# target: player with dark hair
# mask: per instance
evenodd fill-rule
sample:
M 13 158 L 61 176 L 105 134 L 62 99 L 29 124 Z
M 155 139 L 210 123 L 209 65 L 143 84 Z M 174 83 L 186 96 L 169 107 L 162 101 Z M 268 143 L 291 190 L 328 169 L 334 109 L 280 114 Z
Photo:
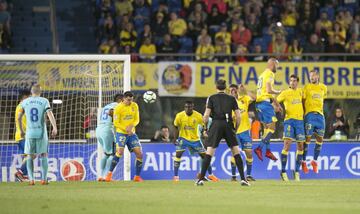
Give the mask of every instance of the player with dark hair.
M 240 111 L 236 99 L 232 96 L 225 93 L 226 85 L 226 81 L 221 79 L 216 82 L 217 94 L 212 95 L 207 99 L 206 108 L 203 118 L 205 126 L 206 128 L 210 115 L 213 121 L 208 132 L 207 149 L 205 157 L 203 161 L 201 170 L 200 177 L 196 182 L 196 185 L 204 185 L 203 179 L 204 179 L 206 171 L 210 165 L 212 157 L 215 153 L 215 151 L 219 144 L 221 139 L 225 139 L 227 144 L 231 150 L 236 162 L 241 179 L 241 185 L 250 186 L 250 185 L 246 179 L 244 173 L 243 163 L 235 134 L 235 130 L 237 130 L 240 124 Z M 235 128 L 233 122 L 232 115 L 233 110 L 235 113 Z
M 116 94 L 114 97 L 114 102 L 111 103 L 105 106 L 101 111 L 98 118 L 98 122 L 96 130 L 96 137 L 100 145 L 103 150 L 104 154 L 100 162 L 100 167 L 101 173 L 97 181 L 105 181 L 106 174 L 109 170 L 113 157 L 113 145 L 115 140 L 114 136 L 113 115 L 113 111 L 118 104 L 122 102 L 123 98 L 123 94 Z
M 237 84 L 232 84 L 229 86 L 230 94 L 236 98 L 238 106 L 240 110 L 241 116 L 241 120 L 240 125 L 236 131 L 236 135 L 238 142 L 241 146 L 241 149 L 244 150 L 246 156 L 247 176 L 247 181 L 256 181 L 251 175 L 253 159 L 252 152 L 252 141 L 250 131 L 251 127 L 248 112 L 249 105 L 256 99 L 255 95 L 247 91 L 245 87 L 241 84 L 239 88 Z M 232 181 L 236 181 L 236 166 L 235 159 L 231 158 L 232 177 Z
M 136 156 L 135 169 L 136 167 L 135 175 L 133 180 L 136 182 L 142 182 L 143 180 L 140 176 L 142 166 L 143 158 L 142 148 L 138 137 L 135 131 L 135 127 L 140 123 L 139 110 L 138 106 L 133 100 L 134 94 L 128 90 L 124 95 L 123 101 L 115 107 L 113 115 L 113 121 L 116 133 L 116 151 L 114 156 L 108 173 L 105 179 L 108 183 L 112 178 L 112 173 L 123 154 L 125 146 L 127 146 L 130 152 L 134 152 Z
M 273 154 L 270 149 L 270 140 L 275 131 L 276 123 L 277 120 L 275 112 L 282 111 L 281 107 L 276 100 L 273 95 L 280 94 L 281 91 L 276 90 L 273 88 L 275 79 L 275 74 L 279 65 L 278 60 L 274 58 L 270 58 L 267 62 L 267 67 L 263 73 L 259 77 L 257 87 L 256 106 L 256 110 L 258 114 L 260 120 L 264 125 L 264 133 L 262 137 L 260 144 L 254 151 L 258 158 L 262 161 L 263 159 L 262 153 L 262 149 L 265 145 L 266 149 L 265 156 L 270 159 L 276 161 L 277 159 Z
M 22 164 L 15 174 L 15 179 L 20 182 L 22 182 L 27 179 L 28 179 L 27 173 L 26 160 L 26 156 L 24 153 L 25 143 L 25 139 L 21 135 L 18 119 L 21 107 L 22 101 L 29 97 L 31 94 L 29 90 L 25 90 L 20 93 L 20 101 L 16 108 L 15 115 L 15 123 L 16 127 L 15 138 L 16 143 L 17 141 L 19 152 L 17 153 L 23 156 Z M 22 125 L 25 132 L 26 132 L 26 117 L 25 115 L 22 119 Z
M 323 138 L 325 133 L 325 120 L 323 110 L 324 100 L 327 96 L 327 86 L 319 82 L 319 72 L 313 69 L 310 73 L 310 83 L 306 84 L 304 88 L 303 98 L 303 102 L 305 111 L 305 118 L 304 120 L 305 124 L 306 140 L 304 146 L 304 152 L 302 166 L 304 173 L 308 173 L 308 168 L 306 162 L 306 157 L 308 150 L 308 146 L 310 143 L 312 136 L 315 135 L 316 141 L 314 152 L 314 158 L 311 162 L 312 167 L 314 172 L 318 173 L 317 159 L 319 157 L 323 142 Z
M 201 114 L 193 109 L 195 104 L 191 101 L 186 101 L 184 107 L 184 111 L 177 113 L 174 121 L 175 131 L 174 135 L 176 148 L 176 153 L 174 159 L 174 181 L 177 182 L 179 181 L 179 177 L 178 173 L 181 161 L 182 155 L 186 148 L 190 149 L 189 150 L 190 154 L 198 153 L 202 159 L 204 159 L 206 150 L 200 140 L 200 136 L 198 132 L 198 127 L 200 126 L 204 127 L 204 123 Z M 216 176 L 212 174 L 212 169 L 209 165 L 208 170 L 209 175 L 208 178 L 216 183 L 219 179 Z
M 289 181 L 286 171 L 287 158 L 291 143 L 294 139 L 297 143 L 296 164 L 294 174 L 295 181 L 300 181 L 300 176 L 299 171 L 302 160 L 303 154 L 303 146 L 305 139 L 305 134 L 303 118 L 302 89 L 298 88 L 298 84 L 299 78 L 295 75 L 291 75 L 290 78 L 289 88 L 281 92 L 277 99 L 278 103 L 283 103 L 285 108 L 284 131 L 283 135 L 284 143 L 283 149 L 281 153 L 281 177 L 283 181 Z

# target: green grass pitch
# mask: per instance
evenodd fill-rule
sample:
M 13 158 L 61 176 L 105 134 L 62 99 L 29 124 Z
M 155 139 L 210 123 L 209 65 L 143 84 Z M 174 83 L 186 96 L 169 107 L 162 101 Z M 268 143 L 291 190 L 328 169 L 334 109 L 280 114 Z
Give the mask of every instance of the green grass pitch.
M 0 213 L 43 213 L 50 214 L 59 213 L 63 214 L 82 213 L 124 213 L 128 214 L 137 213 L 151 214 L 174 213 L 195 214 L 206 213 L 265 213 L 287 213 L 291 214 L 302 213 L 308 214 L 313 213 L 360 213 L 360 180 L 304 180 L 300 182 L 291 181 L 287 183 L 273 180 L 254 181 L 251 187 L 243 187 L 237 182 L 223 181 L 216 183 L 206 182 L 205 186 L 195 187 L 193 181 L 181 181 L 177 184 L 170 181 L 146 181 L 142 183 L 124 182 L 101 183 L 95 182 L 52 182 L 47 186 L 43 186 L 38 183 L 34 186 L 30 186 L 26 183 L 0 183 Z

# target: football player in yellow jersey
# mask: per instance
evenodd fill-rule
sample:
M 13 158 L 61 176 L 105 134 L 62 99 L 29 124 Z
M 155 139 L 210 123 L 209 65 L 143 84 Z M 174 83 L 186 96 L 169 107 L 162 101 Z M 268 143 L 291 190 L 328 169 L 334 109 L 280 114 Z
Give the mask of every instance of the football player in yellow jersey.
M 134 152 L 136 156 L 135 169 L 136 167 L 135 175 L 133 180 L 136 182 L 142 182 L 143 180 L 140 176 L 142 165 L 143 159 L 142 148 L 138 137 L 135 132 L 135 128 L 139 123 L 140 120 L 139 115 L 139 109 L 137 104 L 133 100 L 134 94 L 128 90 L 124 95 L 123 101 L 116 106 L 113 113 L 113 121 L 115 129 L 116 152 L 111 164 L 110 169 L 105 179 L 108 183 L 112 178 L 112 173 L 116 166 L 119 160 L 123 156 L 125 146 L 127 146 L 130 152 Z
M 259 77 L 257 86 L 256 105 L 256 110 L 258 114 L 260 121 L 264 126 L 264 133 L 262 137 L 262 140 L 259 145 L 254 151 L 257 156 L 261 161 L 263 160 L 262 153 L 262 148 L 266 145 L 266 157 L 272 160 L 276 161 L 277 159 L 273 154 L 270 149 L 270 140 L 272 136 L 275 131 L 275 125 L 277 120 L 275 112 L 282 111 L 281 107 L 274 97 L 275 94 L 280 94 L 281 91 L 275 90 L 274 88 L 275 74 L 279 65 L 278 60 L 274 58 L 270 58 L 267 62 L 267 67 L 263 73 Z
M 304 173 L 308 173 L 308 168 L 306 162 L 306 157 L 308 149 L 312 136 L 315 135 L 316 141 L 314 152 L 314 158 L 311 162 L 312 167 L 314 172 L 318 173 L 317 159 L 320 153 L 323 142 L 323 138 L 325 131 L 325 121 L 323 111 L 323 106 L 324 100 L 327 95 L 327 87 L 323 84 L 319 82 L 319 75 L 317 71 L 313 70 L 310 73 L 310 83 L 305 85 L 304 89 L 303 98 L 304 107 L 305 113 L 305 123 L 306 141 L 304 145 L 304 152 L 302 166 Z
M 245 87 L 241 84 L 239 88 L 237 84 L 232 84 L 229 86 L 230 94 L 236 98 L 241 114 L 241 120 L 240 125 L 236 131 L 236 135 L 238 142 L 241 146 L 242 150 L 244 150 L 246 157 L 247 175 L 246 179 L 249 181 L 256 181 L 251 175 L 253 159 L 252 152 L 252 141 L 250 133 L 251 126 L 250 123 L 248 112 L 249 105 L 256 100 L 256 96 L 250 92 L 247 91 Z M 236 166 L 235 159 L 231 158 L 232 181 L 236 181 Z M 235 117 L 235 114 L 232 115 Z
M 186 101 L 184 107 L 184 111 L 179 112 L 176 116 L 174 121 L 175 131 L 174 135 L 176 148 L 176 154 L 174 158 L 174 180 L 175 182 L 179 181 L 179 177 L 178 173 L 181 161 L 182 155 L 186 148 L 190 149 L 189 150 L 190 154 L 198 153 L 202 159 L 205 157 L 206 150 L 201 142 L 198 130 L 199 126 L 204 126 L 202 115 L 198 111 L 193 110 L 194 106 L 193 101 Z M 208 170 L 209 176 L 207 177 L 211 180 L 215 182 L 220 181 L 216 176 L 212 174 L 212 169 L 209 165 Z
M 296 164 L 294 174 L 294 178 L 296 181 L 300 181 L 299 169 L 302 161 L 303 151 L 303 146 L 305 139 L 305 134 L 303 118 L 303 114 L 302 93 L 303 93 L 302 89 L 298 88 L 299 77 L 295 75 L 290 75 L 290 88 L 283 91 L 280 94 L 277 98 L 277 101 L 284 104 L 285 109 L 284 130 L 283 137 L 284 141 L 284 145 L 283 149 L 281 153 L 281 177 L 283 181 L 289 181 L 286 171 L 287 158 L 291 143 L 293 140 L 297 140 Z
M 25 90 L 27 91 L 23 91 L 20 95 L 20 101 L 16 108 L 15 115 L 16 132 L 15 133 L 15 141 L 17 142 L 19 151 L 18 154 L 20 154 L 24 156 L 21 167 L 17 171 L 15 174 L 15 179 L 20 182 L 21 182 L 27 179 L 27 171 L 26 160 L 26 156 L 24 153 L 25 143 L 25 139 L 21 135 L 20 127 L 17 118 L 19 118 L 20 109 L 22 109 L 21 105 L 22 101 L 29 97 L 31 95 L 30 91 Z M 26 118 L 27 117 L 23 116 L 22 121 L 22 126 L 25 131 L 26 131 Z

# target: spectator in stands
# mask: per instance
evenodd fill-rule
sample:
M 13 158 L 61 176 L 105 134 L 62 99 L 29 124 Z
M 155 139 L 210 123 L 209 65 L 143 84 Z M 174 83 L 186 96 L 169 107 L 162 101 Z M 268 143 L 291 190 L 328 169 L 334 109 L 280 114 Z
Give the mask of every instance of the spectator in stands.
M 321 12 L 320 19 L 321 27 L 327 31 L 330 31 L 332 28 L 332 21 L 328 19 L 328 14 L 325 12 Z
M 249 61 L 258 62 L 263 62 L 265 60 L 265 56 L 264 55 L 260 55 L 262 52 L 262 48 L 260 44 L 255 44 L 254 48 L 253 53 L 257 55 L 250 57 Z
M 312 22 L 309 18 L 303 18 L 305 19 L 300 19 L 300 22 L 298 28 L 297 26 L 298 33 L 298 37 L 300 38 L 304 38 L 304 42 L 305 41 L 307 37 L 308 39 L 313 31 L 314 26 Z
M 155 62 L 155 57 L 156 59 L 155 53 L 156 55 L 156 49 L 155 45 L 151 43 L 151 39 L 149 38 L 145 38 L 143 43 L 140 48 L 139 52 L 141 61 L 144 62 Z
M 345 116 L 344 117 L 343 110 L 340 108 L 336 108 L 335 116 L 330 125 L 329 130 L 328 130 L 332 140 L 347 140 L 349 137 L 349 129 L 350 131 L 349 123 Z
M 123 53 L 125 54 L 129 54 L 131 58 L 131 62 L 137 62 L 139 61 L 138 56 L 137 54 L 134 54 L 134 52 L 130 45 L 125 45 L 127 46 L 123 47 Z
M 294 61 L 301 61 L 302 59 L 303 48 L 300 45 L 298 39 L 293 39 L 292 43 L 289 47 L 288 49 L 288 53 L 292 55 L 289 55 L 289 60 Z
M 0 24 L 4 25 L 3 26 L 3 32 L 9 35 L 10 35 L 10 24 L 11 16 L 9 12 L 7 10 L 7 2 L 5 1 L 1 1 L 0 4 Z
M 304 49 L 305 49 L 304 53 L 323 53 L 324 51 L 324 47 L 321 41 L 319 41 L 318 36 L 316 34 L 312 34 L 310 38 L 309 42 L 307 42 Z M 315 55 L 309 58 L 309 60 L 312 60 L 317 61 L 321 58 L 319 56 Z
M 335 39 L 333 35 L 330 35 L 328 38 L 328 43 L 325 48 L 325 52 L 328 53 L 344 53 L 345 51 L 344 46 L 341 45 L 337 43 L 335 43 Z M 343 59 L 343 57 L 337 56 L 330 56 L 326 58 L 328 59 L 326 60 L 331 61 L 338 61 Z
M 133 7 L 130 0 L 118 0 L 115 2 L 115 6 L 116 16 L 122 16 L 126 14 L 132 14 L 133 10 Z
M 329 36 L 333 36 L 335 43 L 341 45 L 341 46 L 345 46 L 346 35 L 346 31 L 345 28 L 343 28 L 339 22 L 335 22 L 332 30 L 328 32 Z
M 244 13 L 245 17 L 250 15 L 251 13 L 255 13 L 256 16 L 261 15 L 261 10 L 263 6 L 263 1 L 261 0 L 250 0 L 252 1 L 247 1 L 244 5 Z
M 246 52 L 247 54 L 247 49 L 244 45 L 240 44 L 237 47 L 236 52 L 235 63 L 241 63 L 246 62 L 248 61 L 246 57 L 245 56 Z
M 268 27 L 272 24 L 276 22 L 278 20 L 278 16 L 274 13 L 274 10 L 271 4 L 270 4 L 266 7 L 265 12 L 265 13 L 262 17 L 261 21 L 261 25 L 264 27 Z
M 237 7 L 239 8 L 234 8 L 230 15 L 229 14 L 229 19 L 227 21 L 227 26 L 229 27 L 229 31 L 231 32 L 237 29 L 238 25 L 239 21 L 240 23 L 241 17 L 241 7 Z
M 215 54 L 219 54 L 216 56 L 216 60 L 219 62 L 229 62 L 230 60 L 229 55 L 231 54 L 231 50 L 230 45 L 225 43 L 224 38 L 221 36 L 219 36 L 215 38 Z
M 162 44 L 157 48 L 159 54 L 160 53 L 165 54 L 169 53 L 172 54 L 177 53 L 179 46 L 176 41 L 172 40 L 171 35 L 169 34 L 165 34 L 163 40 Z M 174 61 L 175 59 L 175 57 L 170 55 L 165 55 L 167 56 L 161 56 L 160 55 L 159 60 L 168 61 Z
M 323 43 L 327 43 L 328 39 L 328 31 L 324 28 L 323 28 L 320 20 L 317 20 L 315 23 L 314 29 L 314 33 L 317 35 L 319 40 Z
M 222 22 L 224 23 L 221 24 L 220 31 L 215 34 L 215 40 L 217 37 L 221 37 L 223 38 L 226 45 L 231 45 L 231 32 L 230 34 L 227 30 L 227 26 L 226 23 Z
M 360 14 L 357 14 L 353 20 L 350 26 L 350 33 L 357 33 L 355 34 L 360 35 Z
M 227 12 L 227 6 L 224 0 L 204 0 L 204 2 L 206 6 L 207 13 L 211 13 L 212 8 L 215 6 L 218 8 L 219 12 L 219 13 L 224 14 L 228 13 Z
M 288 45 L 283 34 L 279 32 L 274 35 L 276 36 L 273 36 L 273 41 L 269 44 L 268 48 L 268 52 L 271 53 L 278 55 L 278 58 L 281 59 L 285 59 L 289 58 L 284 54 L 287 54 L 288 52 Z
M 145 38 L 150 38 L 151 42 L 153 40 L 151 28 L 149 24 L 145 24 L 144 27 L 143 31 L 142 32 L 138 37 L 139 37 L 139 40 L 138 40 L 141 45 L 144 42 Z
M 213 60 L 214 55 L 213 55 L 215 51 L 213 46 L 212 46 L 209 38 L 202 38 L 196 50 L 196 59 L 197 61 L 208 62 Z
M 144 1 L 146 0 L 135 0 L 134 3 L 134 9 L 133 16 L 135 29 L 137 33 L 141 33 L 143 29 L 144 25 L 144 24 L 149 23 L 151 14 L 149 5 Z
M 175 12 L 172 12 L 170 15 L 170 20 L 168 24 L 169 29 L 169 33 L 173 36 L 180 37 L 186 34 L 187 30 L 187 25 L 185 21 L 183 19 L 179 18 Z
M 206 30 L 206 24 L 202 21 L 201 14 L 196 12 L 194 21 L 190 21 L 188 24 L 188 34 L 192 39 L 194 42 L 198 43 L 198 40 L 197 40 L 202 31 L 202 30 Z
M 244 22 L 243 20 L 239 20 L 237 28 L 233 31 L 232 31 L 231 35 L 232 39 L 233 42 L 236 46 L 241 44 L 245 46 L 246 47 L 248 46 L 251 40 L 252 36 L 252 35 L 249 29 L 248 29 L 244 26 Z
M 121 31 L 119 36 L 120 40 L 120 46 L 123 47 L 127 46 L 128 44 L 131 48 L 135 48 L 137 40 L 137 34 L 135 30 L 133 30 L 133 26 L 132 23 L 127 23 L 126 28 Z
M 348 10 L 346 10 L 344 16 L 344 23 L 346 27 L 346 30 L 350 30 L 349 29 L 353 21 L 353 17 L 350 11 Z
M 113 19 L 110 13 L 106 13 L 104 18 L 103 22 L 100 27 L 100 38 L 113 38 L 115 36 L 116 30 L 114 24 Z
M 356 42 L 350 41 L 349 44 L 347 44 L 346 52 L 354 55 L 350 56 L 348 56 L 346 57 L 346 61 L 351 61 L 355 62 L 360 61 L 360 50 L 358 46 L 357 47 Z
M 151 140 L 151 141 L 156 142 L 160 142 L 169 143 L 170 141 L 170 134 L 169 127 L 165 125 L 164 125 L 162 126 L 161 126 L 160 130 L 157 130 L 154 135 L 154 136 Z
M 106 39 L 105 38 L 99 47 L 98 52 L 102 54 L 109 54 L 111 50 L 112 47 L 115 46 L 115 41 L 112 39 L 108 40 Z
M 196 41 L 198 42 L 196 43 L 200 43 L 200 40 L 203 39 L 207 39 L 211 42 L 209 43 L 212 44 L 212 39 L 208 34 L 208 32 L 206 28 L 204 28 L 203 30 L 202 28 L 200 35 L 198 36 Z
M 251 32 L 251 34 L 253 38 L 260 37 L 262 36 L 262 27 L 260 23 L 255 14 L 256 13 L 250 13 L 247 17 L 245 21 L 246 25 Z
M 100 9 L 102 13 L 106 14 L 107 13 L 111 14 L 113 16 L 115 14 L 115 10 L 114 6 L 111 1 L 112 0 L 103 0 L 102 4 Z
M 281 20 L 282 24 L 286 27 L 295 27 L 297 23 L 298 15 L 296 11 L 295 5 L 293 1 L 289 0 L 287 0 L 285 4 L 285 9 L 283 13 L 281 13 Z
M 208 16 L 206 12 L 205 12 L 203 7 L 201 3 L 196 3 L 195 6 L 194 11 L 192 11 L 189 15 L 187 19 L 188 22 L 192 22 L 196 20 L 197 19 L 196 17 L 197 15 L 200 16 L 200 20 L 202 23 L 206 23 L 207 19 L 207 15 Z
M 164 36 L 164 35 L 168 33 L 168 25 L 165 21 L 164 19 L 164 15 L 162 12 L 158 12 L 156 15 L 156 17 L 151 26 L 152 31 L 154 36 L 154 40 L 156 43 L 161 40 Z
M 219 13 L 218 8 L 215 4 L 212 8 L 211 12 L 208 17 L 207 20 L 207 24 L 209 29 L 209 33 L 212 35 L 214 35 L 219 30 L 220 26 L 224 20 L 225 18 L 223 14 Z

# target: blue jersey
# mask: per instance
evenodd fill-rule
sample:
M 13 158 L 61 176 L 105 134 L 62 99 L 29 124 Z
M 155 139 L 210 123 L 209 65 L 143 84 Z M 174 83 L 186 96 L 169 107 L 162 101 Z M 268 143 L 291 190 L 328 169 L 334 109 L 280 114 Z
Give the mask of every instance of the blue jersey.
M 98 127 L 113 127 L 113 122 L 112 118 L 109 114 L 110 110 L 115 108 L 118 104 L 116 101 L 105 106 L 102 110 L 100 116 L 99 114 L 98 123 Z
M 21 106 L 25 113 L 26 119 L 27 117 L 26 125 L 27 129 L 26 130 L 26 138 L 40 138 L 47 137 L 46 125 L 45 120 L 45 113 L 50 110 L 51 110 L 50 105 L 48 99 L 41 97 L 36 96 L 32 96 L 24 100 L 21 104 Z

